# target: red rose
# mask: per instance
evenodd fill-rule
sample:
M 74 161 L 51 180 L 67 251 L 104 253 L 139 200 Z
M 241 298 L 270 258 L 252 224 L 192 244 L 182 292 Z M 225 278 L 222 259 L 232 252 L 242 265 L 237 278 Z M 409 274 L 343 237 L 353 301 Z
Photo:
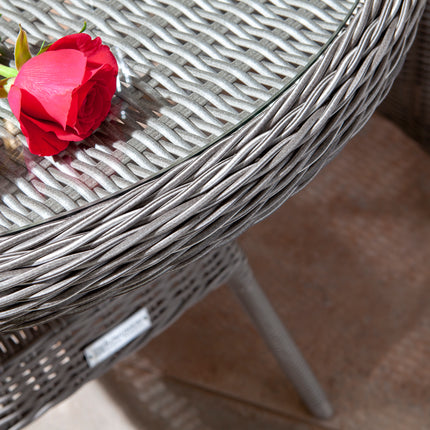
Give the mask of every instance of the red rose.
M 93 40 L 88 34 L 74 34 L 62 38 L 51 45 L 47 51 L 30 59 L 23 64 L 8 94 L 8 100 L 12 111 L 19 121 L 31 152 L 38 155 L 54 155 L 65 149 L 71 141 L 80 141 L 92 134 L 107 116 L 116 87 L 116 77 L 118 73 L 117 63 L 109 48 L 101 43 L 100 37 Z

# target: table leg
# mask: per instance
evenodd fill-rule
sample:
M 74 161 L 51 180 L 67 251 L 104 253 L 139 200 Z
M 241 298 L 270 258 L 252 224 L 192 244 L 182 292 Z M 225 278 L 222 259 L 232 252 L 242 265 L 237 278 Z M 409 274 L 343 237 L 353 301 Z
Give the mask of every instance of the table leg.
M 248 313 L 270 349 L 278 361 L 285 374 L 289 377 L 304 402 L 313 415 L 319 418 L 329 418 L 333 413 L 332 407 L 310 368 L 273 308 L 268 299 L 256 280 L 248 263 L 244 257 L 243 262 L 227 283 Z

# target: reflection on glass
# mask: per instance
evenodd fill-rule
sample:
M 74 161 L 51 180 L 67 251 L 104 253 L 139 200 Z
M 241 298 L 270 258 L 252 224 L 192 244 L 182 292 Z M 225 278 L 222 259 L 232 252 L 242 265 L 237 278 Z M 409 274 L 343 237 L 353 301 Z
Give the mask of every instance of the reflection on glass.
M 113 49 L 121 70 L 110 116 L 95 134 L 83 142 L 71 144 L 67 150 L 54 157 L 38 157 L 30 154 L 23 145 L 25 141 L 5 99 L 0 101 L 0 235 L 74 211 L 82 207 L 117 194 L 161 173 L 231 133 L 256 115 L 288 88 L 318 57 L 345 23 L 357 5 L 358 0 L 281 0 L 259 1 L 191 1 L 181 5 L 164 0 L 151 2 L 133 1 L 133 11 L 124 6 L 114 12 L 96 10 L 88 1 L 87 12 L 66 2 L 54 10 L 50 1 L 38 0 L 41 12 L 27 28 L 30 43 L 36 50 L 41 40 L 54 40 L 68 33 L 80 31 L 82 21 L 87 20 L 87 32 L 94 36 L 98 35 Z M 20 14 L 0 5 L 0 40 L 4 41 L 2 61 L 10 61 L 7 55 L 13 45 Z M 43 24 L 43 18 L 59 23 L 57 30 Z

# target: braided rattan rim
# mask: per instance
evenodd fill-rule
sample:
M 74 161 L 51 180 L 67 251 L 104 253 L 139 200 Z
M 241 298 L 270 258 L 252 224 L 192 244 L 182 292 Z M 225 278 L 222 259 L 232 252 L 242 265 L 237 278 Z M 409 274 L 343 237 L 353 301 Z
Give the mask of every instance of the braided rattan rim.
M 30 326 L 65 314 L 83 310 L 111 297 L 139 287 L 167 271 L 178 267 L 237 237 L 250 226 L 266 217 L 290 197 L 304 187 L 340 150 L 364 124 L 387 93 L 412 40 L 426 0 L 376 0 L 365 2 L 346 28 L 334 41 L 325 53 L 292 88 L 256 118 L 232 135 L 209 148 L 200 155 L 177 166 L 162 176 L 138 187 L 119 198 L 98 204 L 69 217 L 16 233 L 4 239 L 0 245 L 0 330 L 7 331 Z

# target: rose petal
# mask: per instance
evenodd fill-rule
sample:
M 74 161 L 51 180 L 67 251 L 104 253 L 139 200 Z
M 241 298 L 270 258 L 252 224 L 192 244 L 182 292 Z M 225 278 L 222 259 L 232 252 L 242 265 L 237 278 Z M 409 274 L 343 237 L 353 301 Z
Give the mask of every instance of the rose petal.
M 72 96 L 67 125 L 73 128 L 78 120 L 78 115 L 82 105 L 84 103 L 87 96 L 95 84 L 93 81 L 89 81 L 74 90 Z
M 94 86 L 88 95 L 78 114 L 78 119 L 74 128 L 79 135 L 83 135 L 90 134 L 99 127 L 110 111 L 111 101 L 111 95 L 107 96 L 105 89 L 101 84 Z
M 80 141 L 89 136 L 82 136 L 77 134 L 71 127 L 67 127 L 65 130 L 58 124 L 53 122 L 35 119 L 22 114 L 20 119 L 23 121 L 29 121 L 35 126 L 43 132 L 47 133 L 52 132 L 59 139 L 65 141 Z
M 20 91 L 21 96 L 21 100 L 22 112 L 29 116 L 38 118 L 42 120 L 53 121 L 54 119 L 46 110 L 39 100 L 35 96 L 31 94 L 26 90 L 16 86 L 13 88 Z
M 22 115 L 20 123 L 22 131 L 26 137 L 29 149 L 31 153 L 42 156 L 48 156 L 57 154 L 67 148 L 70 142 L 58 139 L 58 137 L 52 132 L 44 132 L 27 117 Z
M 114 75 L 110 66 L 103 66 L 91 77 L 91 82 L 94 82 L 94 87 L 98 87 L 101 86 L 103 92 L 106 99 L 109 99 L 108 103 L 110 107 L 110 102 L 115 93 L 116 89 L 116 76 Z
M 8 94 L 8 99 L 9 105 L 12 111 L 12 112 L 17 119 L 20 120 L 21 112 L 21 89 L 15 86 L 13 84 Z
M 75 34 L 67 35 L 58 40 L 51 45 L 49 47 L 47 51 L 55 51 L 65 49 L 70 49 L 77 50 L 83 53 L 87 57 L 97 50 L 102 43 L 99 37 L 92 39 L 91 36 L 85 33 L 77 33 Z
M 23 65 L 14 82 L 11 89 L 15 86 L 25 90 L 22 94 L 25 113 L 36 118 L 47 119 L 51 119 L 61 124 L 62 128 L 66 128 L 73 90 L 81 84 L 85 74 L 86 58 L 81 52 L 72 50 L 60 50 L 62 51 L 46 52 L 30 59 Z M 44 111 L 39 110 L 41 105 Z M 45 111 L 47 114 L 50 118 L 46 118 Z
M 79 141 L 83 139 L 80 135 L 76 135 L 75 131 L 68 127 L 64 130 L 60 125 L 52 121 L 41 118 L 38 119 L 26 114 L 21 111 L 22 93 L 24 91 L 16 87 L 12 87 L 9 93 L 8 100 L 12 111 L 19 121 L 25 137 L 30 137 L 24 132 L 24 128 L 31 129 L 36 133 L 46 133 L 51 132 L 61 140 L 70 141 Z
M 88 58 L 88 62 L 92 64 L 92 66 L 96 68 L 100 65 L 110 65 L 116 74 L 118 71 L 118 67 L 117 62 L 110 50 L 106 45 L 102 45 L 102 40 L 98 37 L 92 39 L 88 34 L 80 33 L 66 36 L 53 43 L 48 49 L 48 51 L 55 51 L 65 49 L 75 49 L 80 51 Z
M 109 48 L 103 44 L 99 49 L 99 50 L 94 53 L 90 56 L 88 56 L 88 64 L 94 67 L 97 65 L 110 66 L 116 75 L 118 72 L 118 66 L 115 58 Z

